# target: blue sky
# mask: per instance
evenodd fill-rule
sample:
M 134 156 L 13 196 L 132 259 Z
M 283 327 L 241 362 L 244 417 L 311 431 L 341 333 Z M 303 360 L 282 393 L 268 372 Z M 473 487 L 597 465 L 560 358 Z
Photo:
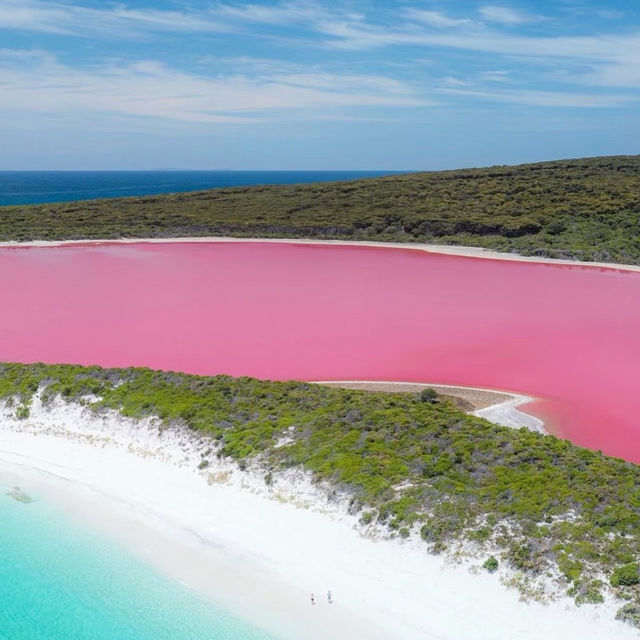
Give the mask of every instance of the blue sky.
M 159 0 L 0 0 L 0 169 L 143 169 L 147 168 L 264 169 L 431 169 L 502 164 L 568 157 L 640 152 L 640 2 L 629 0 L 603 3 L 590 0 L 549 0 L 505 2 L 454 0 L 233 1 Z

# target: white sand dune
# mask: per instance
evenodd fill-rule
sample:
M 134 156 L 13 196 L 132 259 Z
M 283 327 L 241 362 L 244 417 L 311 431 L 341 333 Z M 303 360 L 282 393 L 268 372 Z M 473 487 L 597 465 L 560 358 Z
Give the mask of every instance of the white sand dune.
M 506 589 L 497 576 L 473 569 L 481 560 L 457 566 L 444 566 L 442 558 L 430 556 L 417 536 L 407 541 L 384 540 L 358 528 L 356 518 L 346 514 L 345 500 L 331 500 L 301 472 L 289 472 L 269 487 L 257 470 L 242 473 L 233 465 L 213 458 L 208 469 L 197 470 L 206 443 L 185 431 L 159 431 L 153 420 L 136 422 L 111 412 L 97 417 L 83 407 L 58 400 L 45 409 L 36 397 L 29 420 L 16 420 L 10 407 L 0 409 L 0 480 L 19 484 L 25 490 L 50 494 L 70 516 L 105 530 L 163 571 L 207 595 L 230 610 L 287 640 L 480 640 L 629 639 L 638 637 L 634 630 L 613 620 L 612 604 L 577 608 L 568 599 L 548 605 L 520 603 L 517 593 Z M 329 606 L 325 594 L 331 588 L 336 602 Z M 309 593 L 315 592 L 318 604 L 310 606 Z

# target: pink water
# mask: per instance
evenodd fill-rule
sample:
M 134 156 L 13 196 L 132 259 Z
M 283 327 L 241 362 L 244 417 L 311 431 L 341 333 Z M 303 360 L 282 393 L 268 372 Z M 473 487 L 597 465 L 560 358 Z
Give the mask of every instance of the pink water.
M 515 390 L 541 398 L 529 410 L 542 416 L 554 432 L 583 445 L 640 463 L 640 329 L 640 273 L 603 269 L 464 258 L 399 249 L 254 243 L 135 244 L 0 249 L 0 360 L 62 362 L 111 366 L 144 366 L 203 374 L 248 375 L 270 379 L 427 381 Z

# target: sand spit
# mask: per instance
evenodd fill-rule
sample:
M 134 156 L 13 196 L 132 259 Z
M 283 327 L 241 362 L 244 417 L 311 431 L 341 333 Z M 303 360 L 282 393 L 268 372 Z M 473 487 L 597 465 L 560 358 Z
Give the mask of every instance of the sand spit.
M 347 512 L 346 497 L 331 496 L 301 471 L 288 471 L 267 485 L 258 465 L 242 473 L 237 466 L 212 455 L 209 442 L 182 429 L 161 429 L 156 419 L 134 421 L 109 410 L 97 416 L 84 406 L 57 399 L 44 408 L 36 394 L 28 420 L 17 420 L 14 407 L 0 407 L 0 476 L 29 493 L 49 492 L 70 515 L 106 530 L 159 569 L 202 592 L 235 613 L 286 640 L 335 640 L 339 638 L 393 640 L 524 640 L 580 638 L 587 640 L 637 638 L 636 631 L 612 619 L 615 603 L 577 608 L 566 598 L 548 605 L 520 603 L 517 592 L 506 590 L 499 579 L 509 575 L 503 567 L 493 576 L 479 569 L 483 557 L 449 567 L 442 558 L 429 555 L 416 534 L 405 541 L 383 539 L 376 528 L 362 528 Z M 336 604 L 326 604 L 326 589 L 332 589 Z M 310 606 L 309 593 L 316 593 L 319 605 Z
M 432 388 L 440 394 L 458 398 L 472 405 L 473 409 L 470 413 L 499 425 L 515 428 L 525 427 L 531 430 L 546 434 L 543 421 L 536 417 L 517 408 L 532 401 L 530 397 L 505 391 L 497 391 L 489 389 L 448 385 L 410 382 L 375 381 L 320 381 L 313 384 L 349 389 L 388 392 L 412 392 L 416 393 L 426 388 Z
M 216 236 L 204 237 L 144 238 L 65 240 L 18 242 L 14 241 L 0 242 L 0 247 L 46 247 L 84 245 L 148 243 L 209 243 L 222 242 L 245 243 L 285 243 L 292 244 L 360 246 L 421 251 L 463 257 L 560 265 L 614 269 L 640 272 L 640 265 L 633 265 L 599 262 L 595 262 L 528 256 L 476 247 L 419 243 L 401 243 L 366 241 L 356 241 L 295 238 L 251 238 Z
M 347 381 L 317 381 L 312 383 L 331 387 L 356 390 L 373 391 L 391 393 L 417 393 L 427 388 L 433 388 L 438 394 L 458 398 L 472 405 L 474 411 L 483 409 L 524 397 L 508 392 L 474 387 L 470 387 L 432 383 L 414 382 L 379 381 Z

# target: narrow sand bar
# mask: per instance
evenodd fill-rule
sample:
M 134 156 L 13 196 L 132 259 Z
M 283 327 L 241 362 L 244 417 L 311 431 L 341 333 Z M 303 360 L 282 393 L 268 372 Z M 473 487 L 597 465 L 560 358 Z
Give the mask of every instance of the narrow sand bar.
M 390 393 L 417 393 L 428 388 L 432 388 L 439 394 L 456 398 L 463 400 L 471 405 L 474 410 L 479 410 L 510 401 L 524 396 L 503 391 L 471 387 L 424 382 L 382 381 L 346 381 L 314 381 L 313 384 L 346 389 Z
M 533 398 L 527 396 L 506 391 L 500 391 L 482 388 L 414 382 L 376 381 L 314 381 L 313 384 L 346 389 L 395 393 L 401 393 L 405 392 L 416 393 L 427 388 L 432 388 L 439 394 L 463 401 L 467 406 L 466 411 L 500 425 L 514 428 L 525 427 L 533 431 L 545 433 L 543 421 L 536 417 L 523 411 L 522 407 L 532 402 Z
M 156 424 L 136 423 L 112 413 L 97 417 L 81 407 L 57 401 L 45 410 L 36 397 L 29 420 L 16 421 L 10 408 L 0 409 L 0 467 L 3 476 L 27 491 L 46 491 L 72 516 L 104 530 L 161 570 L 205 594 L 229 610 L 286 640 L 335 640 L 342 637 L 357 640 L 526 640 L 580 638 L 587 640 L 636 638 L 636 631 L 613 620 L 611 606 L 577 608 L 567 600 L 548 605 L 520 603 L 517 593 L 505 589 L 498 576 L 472 569 L 474 563 L 445 567 L 442 558 L 428 555 L 421 540 L 382 540 L 355 529 L 356 519 L 345 514 L 345 503 L 327 501 L 320 490 L 298 472 L 277 480 L 273 488 L 267 488 L 262 477 L 219 462 L 206 471 L 197 471 L 198 451 L 188 432 L 166 432 L 159 437 Z M 326 589 L 333 591 L 335 604 L 326 603 Z M 310 606 L 309 593 L 315 592 L 318 605 Z

